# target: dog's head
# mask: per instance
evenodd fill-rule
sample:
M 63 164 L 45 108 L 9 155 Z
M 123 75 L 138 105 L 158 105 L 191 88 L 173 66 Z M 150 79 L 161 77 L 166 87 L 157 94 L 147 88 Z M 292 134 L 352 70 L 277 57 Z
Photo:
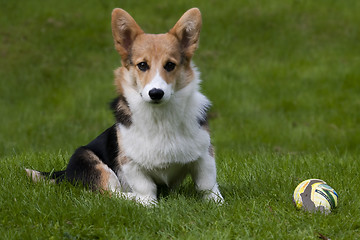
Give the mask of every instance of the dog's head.
M 141 96 L 142 100 L 151 103 L 161 103 L 169 101 L 174 92 L 183 88 L 189 84 L 194 78 L 194 73 L 191 67 L 191 59 L 197 47 L 202 23 L 200 11 L 196 8 L 190 9 L 183 15 L 169 32 L 164 34 L 145 34 L 144 32 L 130 15 L 124 10 L 118 8 L 113 10 L 112 15 L 112 30 L 116 49 L 121 56 L 122 66 L 116 73 L 117 77 L 115 83 L 119 92 L 123 93 L 125 84 L 133 89 Z

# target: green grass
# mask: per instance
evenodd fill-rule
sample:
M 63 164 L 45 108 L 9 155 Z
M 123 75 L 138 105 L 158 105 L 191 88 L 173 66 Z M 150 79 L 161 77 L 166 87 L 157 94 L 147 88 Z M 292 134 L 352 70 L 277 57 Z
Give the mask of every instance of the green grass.
M 360 239 L 359 171 L 360 167 L 360 45 L 359 14 L 360 2 L 355 0 L 253 1 L 174 1 L 170 2 L 146 1 L 68 1 L 10 1 L 0 0 L 0 239 L 318 239 L 321 234 L 332 239 Z M 145 208 L 130 202 L 95 193 L 64 183 L 55 186 L 44 183 L 34 184 L 25 177 L 24 168 L 29 167 L 41 170 L 63 169 L 74 148 L 87 143 L 113 123 L 113 118 L 107 104 L 115 95 L 113 84 L 113 70 L 120 64 L 119 57 L 114 49 L 110 26 L 110 12 L 115 7 L 121 7 L 129 11 L 146 32 L 159 33 L 170 29 L 185 10 L 197 5 L 204 15 L 200 46 L 193 59 L 202 73 L 203 91 L 212 100 L 211 119 L 212 140 L 216 148 L 219 184 L 226 201 L 223 206 L 202 202 L 189 179 L 177 190 L 162 192 L 158 207 Z M 298 183 L 309 178 L 322 178 L 340 194 L 339 207 L 329 215 L 313 214 L 295 210 L 291 201 L 292 193 Z

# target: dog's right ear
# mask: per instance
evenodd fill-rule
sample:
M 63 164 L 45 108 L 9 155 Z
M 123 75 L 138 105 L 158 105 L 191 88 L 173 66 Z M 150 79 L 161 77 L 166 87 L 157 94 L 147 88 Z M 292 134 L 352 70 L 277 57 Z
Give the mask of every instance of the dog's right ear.
M 117 8 L 112 11 L 112 32 L 116 49 L 122 57 L 122 61 L 126 61 L 130 53 L 131 48 L 134 41 L 137 36 L 144 33 L 143 31 L 132 17 L 124 9 Z

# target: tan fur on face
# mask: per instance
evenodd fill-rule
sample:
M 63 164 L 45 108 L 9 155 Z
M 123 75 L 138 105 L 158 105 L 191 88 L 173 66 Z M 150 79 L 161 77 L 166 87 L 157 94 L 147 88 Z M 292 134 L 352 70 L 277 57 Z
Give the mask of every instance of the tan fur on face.
M 143 87 L 147 84 L 154 78 L 157 73 L 169 84 L 175 86 L 177 80 L 182 79 L 180 74 L 185 70 L 191 71 L 190 67 L 184 69 L 186 65 L 189 65 L 189 63 L 183 61 L 182 56 L 177 38 L 170 34 L 161 34 L 157 35 L 153 34 L 143 34 L 135 39 L 134 44 L 132 50 L 132 61 L 134 66 L 133 69 L 137 77 L 138 82 L 137 85 Z M 146 62 L 149 66 L 149 70 L 144 72 L 140 70 L 136 65 L 141 62 Z M 170 72 L 166 71 L 164 68 L 167 62 L 171 62 L 177 65 L 174 70 Z
M 134 81 L 130 84 L 135 88 L 142 88 L 152 80 L 158 72 L 168 84 L 172 84 L 174 90 L 180 90 L 191 82 L 194 78 L 194 74 L 189 61 L 186 60 L 181 53 L 179 43 L 176 37 L 169 33 L 165 34 L 143 34 L 138 36 L 135 40 L 131 51 L 132 53 L 130 60 L 133 64 L 118 68 L 115 72 L 115 84 L 119 93 L 123 93 L 123 89 L 124 79 L 132 77 Z M 145 72 L 141 71 L 136 65 L 142 62 L 146 62 L 150 68 Z M 171 62 L 176 64 L 175 70 L 167 72 L 164 67 L 167 62 Z
M 202 22 L 200 12 L 196 7 L 186 12 L 169 32 L 165 34 L 145 34 L 132 17 L 125 11 L 121 9 L 114 9 L 112 16 L 112 27 L 115 45 L 122 58 L 122 67 L 115 71 L 115 83 L 120 94 L 123 94 L 123 85 L 127 84 L 138 90 L 141 89 L 153 79 L 157 73 L 169 84 L 172 84 L 173 89 L 177 90 L 181 89 L 190 83 L 195 76 L 190 65 L 191 59 L 198 46 L 199 36 Z M 168 72 L 164 69 L 165 64 L 170 61 L 176 64 L 175 70 Z M 150 68 L 144 72 L 140 70 L 137 66 L 140 62 L 146 62 Z M 131 82 L 124 82 L 127 78 Z

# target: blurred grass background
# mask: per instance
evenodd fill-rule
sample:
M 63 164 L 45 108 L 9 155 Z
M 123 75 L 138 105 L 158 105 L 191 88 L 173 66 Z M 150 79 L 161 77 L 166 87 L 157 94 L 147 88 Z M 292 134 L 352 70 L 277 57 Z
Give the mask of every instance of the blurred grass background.
M 0 147 L 2 190 L 0 194 L 3 236 L 18 238 L 34 235 L 38 238 L 48 238 L 53 230 L 55 238 L 112 238 L 116 235 L 122 238 L 151 236 L 158 238 L 239 238 L 314 239 L 320 231 L 335 239 L 359 239 L 359 186 L 360 98 L 360 67 L 359 0 L 338 1 L 334 0 L 228 1 L 117 1 L 111 0 L 65 1 L 12 1 L 0 0 Z M 212 100 L 211 119 L 212 140 L 216 148 L 220 184 L 228 203 L 227 207 L 211 207 L 196 201 L 189 203 L 185 194 L 194 195 L 187 183 L 179 190 L 181 194 L 172 193 L 159 209 L 145 210 L 121 201 L 119 208 L 115 211 L 116 200 L 107 200 L 69 186 L 49 187 L 28 183 L 20 169 L 31 167 L 43 170 L 60 169 L 65 167 L 67 160 L 76 147 L 86 144 L 114 122 L 107 103 L 116 96 L 113 85 L 113 70 L 120 65 L 120 59 L 113 46 L 110 23 L 110 15 L 113 8 L 120 7 L 128 11 L 146 32 L 163 33 L 170 29 L 186 10 L 194 6 L 199 7 L 203 15 L 203 24 L 200 46 L 193 59 L 202 74 L 202 91 Z M 309 215 L 295 211 L 291 205 L 291 192 L 301 180 L 314 177 L 323 178 L 340 193 L 340 207 L 336 213 L 330 216 Z M 139 213 L 141 221 L 153 231 L 140 227 L 134 227 L 125 219 L 124 211 Z M 99 225 L 77 209 L 96 208 L 103 205 L 104 216 L 98 210 L 91 214 L 105 222 Z M 163 230 L 161 219 L 157 219 L 155 225 L 151 225 L 154 216 L 160 216 L 173 227 Z M 112 226 L 116 221 L 116 214 L 124 217 L 120 222 L 126 226 L 126 230 Z M 188 213 L 190 219 L 178 217 Z M 82 223 L 72 224 L 77 219 L 81 219 Z M 46 199 L 42 204 L 38 205 L 39 199 Z M 24 210 L 28 205 L 35 210 Z M 14 229 L 19 232 L 11 236 Z M 53 201 L 60 207 L 54 208 Z M 184 224 L 188 220 L 194 224 Z M 20 220 L 17 215 L 25 216 Z
M 214 141 L 228 151 L 246 151 L 263 147 L 285 151 L 316 151 L 330 149 L 357 151 L 359 139 L 358 133 L 360 102 L 358 95 L 360 89 L 359 78 L 359 16 L 353 12 L 359 4 L 355 1 L 340 2 L 336 1 L 231 1 L 226 4 L 220 1 L 200 1 L 196 4 L 182 1 L 176 3 L 142 2 L 135 4 L 130 1 L 1 1 L 1 96 L 0 153 L 7 155 L 14 152 L 63 149 L 71 151 L 75 145 L 89 140 L 112 122 L 106 103 L 115 96 L 112 84 L 113 71 L 119 64 L 119 58 L 113 47 L 109 18 L 111 11 L 116 5 L 129 11 L 146 31 L 159 33 L 167 31 L 187 8 L 196 5 L 202 9 L 204 21 L 200 48 L 193 59 L 202 72 L 204 91 L 214 103 Z

